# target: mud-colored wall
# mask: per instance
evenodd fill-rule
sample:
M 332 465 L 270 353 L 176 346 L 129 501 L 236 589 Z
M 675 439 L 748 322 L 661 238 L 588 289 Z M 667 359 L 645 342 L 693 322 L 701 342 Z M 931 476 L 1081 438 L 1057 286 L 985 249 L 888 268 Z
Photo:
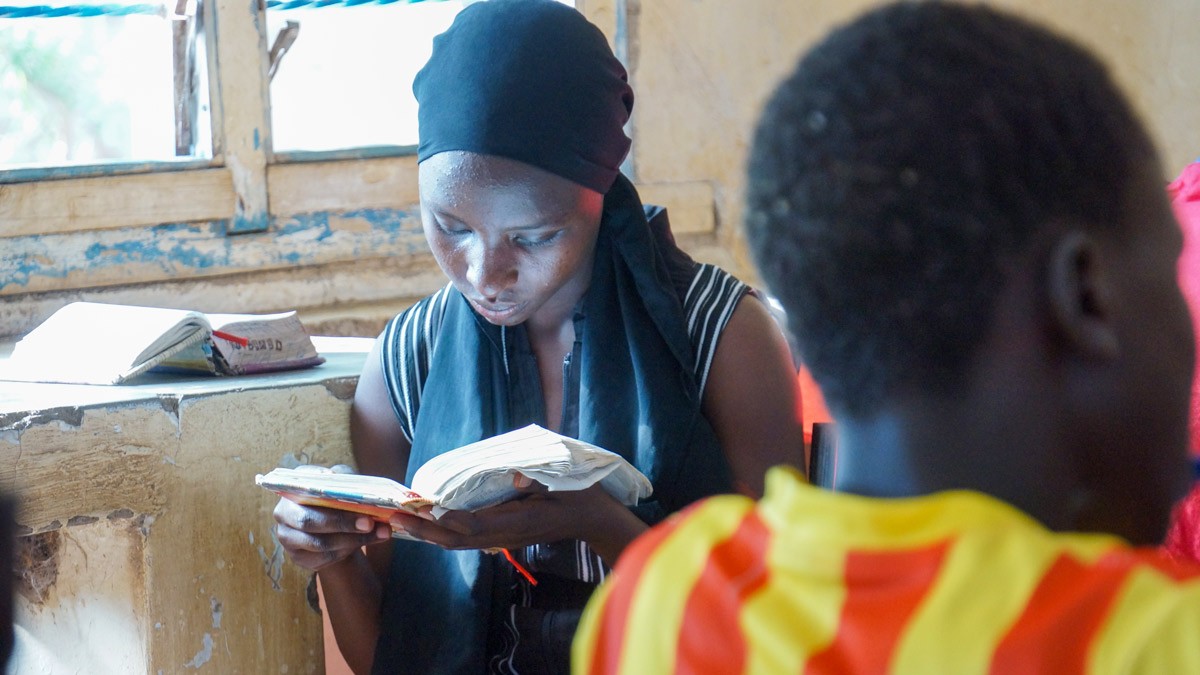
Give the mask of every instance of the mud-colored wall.
M 635 152 L 633 166 L 638 182 L 710 181 L 714 187 L 720 245 L 714 252 L 716 260 L 752 277 L 738 232 L 745 157 L 757 113 L 774 84 L 793 67 L 800 53 L 833 27 L 880 3 L 866 0 L 812 0 L 792 2 L 773 0 L 629 0 L 613 3 L 617 10 L 624 8 L 627 53 L 637 97 L 634 116 Z M 1149 126 L 1160 147 L 1165 174 L 1172 177 L 1200 155 L 1200 40 L 1195 39 L 1200 20 L 1200 2 L 1189 0 L 994 0 L 991 4 L 1040 21 L 1092 48 L 1109 66 Z M 610 9 L 591 4 L 601 20 Z

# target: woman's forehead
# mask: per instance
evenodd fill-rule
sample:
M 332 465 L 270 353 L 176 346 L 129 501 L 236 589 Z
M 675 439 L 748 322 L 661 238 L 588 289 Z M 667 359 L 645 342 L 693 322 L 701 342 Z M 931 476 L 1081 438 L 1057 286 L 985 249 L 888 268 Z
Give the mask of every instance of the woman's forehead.
M 547 207 L 561 209 L 570 205 L 590 203 L 600 198 L 598 193 L 545 170 L 508 158 L 462 151 L 448 151 L 425 159 L 419 166 L 419 181 L 423 199 L 441 201 L 468 193 L 478 197 L 487 194 L 494 198 L 506 198 L 528 200 Z

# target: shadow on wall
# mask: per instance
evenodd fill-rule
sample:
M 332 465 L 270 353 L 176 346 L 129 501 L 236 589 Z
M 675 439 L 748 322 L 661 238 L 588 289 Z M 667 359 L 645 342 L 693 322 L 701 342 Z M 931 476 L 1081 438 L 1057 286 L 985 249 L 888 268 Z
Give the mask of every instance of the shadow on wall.
M 13 651 L 14 643 L 13 621 L 14 617 L 13 606 L 14 551 L 15 545 L 15 500 L 6 495 L 0 495 L 0 564 L 7 573 L 0 576 L 0 625 L 0 671 L 5 668 Z

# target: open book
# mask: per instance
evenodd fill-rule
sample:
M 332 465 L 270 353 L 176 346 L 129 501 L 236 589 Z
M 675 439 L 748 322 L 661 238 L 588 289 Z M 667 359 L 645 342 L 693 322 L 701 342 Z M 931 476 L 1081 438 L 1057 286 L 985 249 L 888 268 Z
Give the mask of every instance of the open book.
M 0 379 L 87 384 L 122 384 L 148 371 L 229 374 L 248 374 L 306 367 L 324 362 L 294 312 L 264 315 L 236 314 L 206 314 L 186 310 L 81 302 L 65 305 L 16 344 L 9 360 L 0 371 Z
M 588 443 L 560 435 L 536 425 L 526 427 L 461 447 L 433 458 L 419 468 L 414 475 L 411 488 L 387 478 L 367 475 L 335 473 L 329 470 L 280 468 L 256 476 L 256 484 L 300 504 L 328 507 L 365 514 L 384 522 L 396 511 L 415 511 L 424 506 L 433 506 L 435 516 L 446 510 L 476 510 L 512 499 L 520 494 L 513 486 L 514 475 L 518 472 L 545 485 L 550 490 L 581 490 L 598 482 L 612 496 L 627 505 L 632 505 L 649 496 L 652 490 L 649 480 L 621 456 Z

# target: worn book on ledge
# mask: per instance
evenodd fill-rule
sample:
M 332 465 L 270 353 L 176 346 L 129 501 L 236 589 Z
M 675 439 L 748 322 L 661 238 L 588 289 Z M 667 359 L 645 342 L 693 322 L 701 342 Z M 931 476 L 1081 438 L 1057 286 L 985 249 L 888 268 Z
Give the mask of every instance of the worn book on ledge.
M 514 475 L 518 472 L 544 485 L 550 490 L 580 490 L 598 483 L 612 496 L 627 505 L 633 505 L 650 495 L 652 488 L 648 479 L 621 456 L 591 444 L 560 435 L 535 424 L 446 452 L 432 459 L 416 470 L 411 488 L 384 477 L 341 473 L 313 468 L 297 469 L 278 468 L 256 476 L 256 484 L 301 504 L 327 507 L 366 514 L 385 523 L 396 511 L 414 511 L 432 505 L 436 516 L 443 510 L 477 510 L 512 499 L 520 494 L 513 486 Z
M 206 314 L 196 311 L 83 302 L 75 302 L 60 309 L 16 344 L 9 360 L 0 367 L 0 379 L 85 384 L 109 384 L 136 383 L 136 377 L 148 372 L 202 373 L 217 375 L 240 375 L 309 367 L 324 362 L 294 312 L 263 315 L 239 314 Z

